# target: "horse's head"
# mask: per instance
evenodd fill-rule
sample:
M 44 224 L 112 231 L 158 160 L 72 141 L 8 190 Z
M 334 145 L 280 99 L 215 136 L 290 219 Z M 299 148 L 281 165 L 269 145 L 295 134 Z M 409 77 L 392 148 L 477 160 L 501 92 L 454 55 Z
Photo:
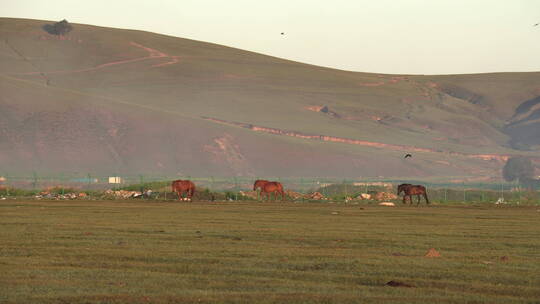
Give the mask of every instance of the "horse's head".
M 408 187 L 412 185 L 410 184 L 400 184 L 398 187 L 397 191 L 397 195 L 400 195 L 401 192 L 405 192 Z
M 268 183 L 268 181 L 266 180 L 256 180 L 254 184 L 253 189 L 255 191 L 258 189 L 256 188 L 261 188 L 261 190 L 264 185 L 264 184 Z

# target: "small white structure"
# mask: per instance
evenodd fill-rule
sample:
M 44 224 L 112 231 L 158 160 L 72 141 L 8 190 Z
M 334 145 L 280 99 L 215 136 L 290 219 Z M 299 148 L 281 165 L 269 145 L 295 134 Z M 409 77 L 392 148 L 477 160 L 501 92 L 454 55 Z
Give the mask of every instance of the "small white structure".
M 108 177 L 108 183 L 111 184 L 119 184 L 123 183 L 123 179 L 120 177 L 114 176 L 116 177 Z
M 2 183 L 6 181 L 7 180 L 4 176 L 0 176 L 0 183 Z

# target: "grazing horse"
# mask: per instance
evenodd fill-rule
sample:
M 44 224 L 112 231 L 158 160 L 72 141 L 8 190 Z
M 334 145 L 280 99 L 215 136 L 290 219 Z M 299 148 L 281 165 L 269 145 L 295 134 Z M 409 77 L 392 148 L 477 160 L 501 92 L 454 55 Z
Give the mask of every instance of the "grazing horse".
M 177 193 L 178 195 L 179 200 L 182 200 L 182 196 L 185 191 L 187 194 L 187 199 L 191 201 L 195 191 L 195 187 L 194 183 L 188 180 L 176 180 L 172 182 L 172 191 Z
M 411 205 L 412 203 L 412 195 L 416 195 L 418 199 L 417 205 L 419 205 L 421 199 L 419 195 L 423 195 L 425 199 L 427 204 L 431 204 L 430 203 L 428 199 L 426 189 L 424 186 L 420 185 L 404 184 L 400 184 L 398 187 L 398 194 L 399 196 L 402 191 L 404 193 L 403 200 L 403 204 L 407 203 L 406 202 L 406 198 L 409 197 L 410 203 Z
M 253 189 L 255 191 L 257 191 L 257 189 L 261 189 L 261 191 L 264 185 L 265 184 L 269 182 L 268 180 L 257 180 L 254 182 Z
M 282 196 L 282 200 L 284 200 L 285 195 L 282 184 L 279 182 L 267 182 L 262 186 L 261 190 L 261 194 L 266 195 L 268 200 L 270 197 L 271 193 L 275 193 L 274 197 L 276 200 L 278 192 Z

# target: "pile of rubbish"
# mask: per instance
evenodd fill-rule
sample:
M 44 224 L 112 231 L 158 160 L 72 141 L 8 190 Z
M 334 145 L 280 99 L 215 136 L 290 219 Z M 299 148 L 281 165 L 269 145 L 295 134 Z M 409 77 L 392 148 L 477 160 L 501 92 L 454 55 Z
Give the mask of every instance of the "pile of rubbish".
M 295 200 L 298 199 L 300 199 L 304 197 L 304 194 L 290 190 L 286 190 L 285 192 L 287 196 Z
M 36 195 L 35 196 L 36 199 L 58 199 L 56 200 L 65 199 L 72 199 L 83 198 L 87 197 L 87 194 L 83 192 L 79 193 L 73 193 L 73 192 L 61 194 L 59 193 L 54 193 L 47 191 L 43 191 Z
M 103 193 L 108 196 L 112 196 L 115 198 L 123 199 L 136 198 L 145 198 L 152 197 L 154 193 L 152 190 L 147 190 L 143 192 L 138 191 L 120 190 L 112 190 L 108 189 Z
M 327 198 L 322 194 L 319 192 L 312 192 L 314 193 L 306 194 L 305 197 L 306 199 L 319 200 L 325 200 L 329 199 Z
M 254 200 L 258 199 L 258 196 L 256 191 L 239 191 L 239 194 L 242 196 L 247 197 Z
M 399 197 L 395 194 L 387 192 L 377 192 L 373 197 L 373 199 L 380 201 L 386 201 L 396 199 Z
M 367 193 L 362 193 L 355 199 L 362 200 L 370 200 L 372 197 L 372 195 Z

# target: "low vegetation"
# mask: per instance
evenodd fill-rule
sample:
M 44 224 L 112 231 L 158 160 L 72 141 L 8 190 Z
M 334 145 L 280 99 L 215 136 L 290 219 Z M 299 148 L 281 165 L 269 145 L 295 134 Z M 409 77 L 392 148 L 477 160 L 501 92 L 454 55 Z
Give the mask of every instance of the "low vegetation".
M 501 205 L 410 207 L 380 207 L 371 205 L 232 202 L 197 203 L 129 200 L 115 201 L 39 201 L 5 200 L 0 202 L 0 222 L 3 230 L 0 235 L 1 303 L 344 303 L 536 303 L 540 296 L 539 262 L 540 232 L 538 206 L 521 207 Z

